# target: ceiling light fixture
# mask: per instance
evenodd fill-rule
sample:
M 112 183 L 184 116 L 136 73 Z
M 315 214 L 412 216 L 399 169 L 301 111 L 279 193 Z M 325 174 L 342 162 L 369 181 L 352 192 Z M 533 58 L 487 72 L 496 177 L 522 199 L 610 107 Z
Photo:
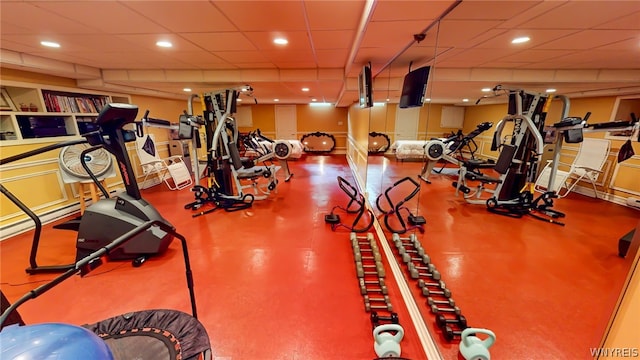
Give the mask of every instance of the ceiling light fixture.
M 510 42 L 513 44 L 517 44 L 524 43 L 530 41 L 530 38 L 526 36 L 522 36 L 524 37 L 519 37 L 515 38 Z
M 427 98 L 426 97 L 425 102 L 430 102 L 431 100 L 431 98 Z
M 190 88 L 183 88 L 183 91 L 187 92 L 191 92 L 193 90 Z
M 546 89 L 546 93 L 552 93 L 556 92 L 556 89 L 552 88 L 548 88 L 550 89 Z
M 278 45 L 284 45 L 288 44 L 288 40 L 284 38 L 277 38 L 273 40 L 274 43 Z
M 467 102 L 470 100 L 467 98 L 462 99 L 463 102 Z
M 280 100 L 276 98 L 275 100 L 274 98 L 274 102 L 279 102 Z
M 310 89 L 306 87 L 305 87 L 301 89 L 303 92 L 308 92 Z
M 490 88 L 482 88 L 481 91 L 484 92 L 489 92 L 493 90 Z
M 312 98 L 311 101 L 314 102 L 318 100 L 316 98 Z
M 56 48 L 60 48 L 62 46 L 59 43 L 50 41 L 41 41 L 40 44 L 46 47 Z
M 168 41 L 157 41 L 156 44 L 159 47 L 169 48 L 172 47 L 172 43 Z

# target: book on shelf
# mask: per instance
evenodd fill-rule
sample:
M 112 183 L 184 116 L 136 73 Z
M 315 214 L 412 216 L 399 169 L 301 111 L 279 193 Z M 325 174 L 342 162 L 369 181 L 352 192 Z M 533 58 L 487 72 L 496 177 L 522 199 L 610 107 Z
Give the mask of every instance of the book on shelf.
M 43 95 L 45 106 L 48 112 L 59 112 L 82 113 L 99 113 L 105 105 L 109 102 L 108 96 L 70 93 L 58 92 L 44 90 Z

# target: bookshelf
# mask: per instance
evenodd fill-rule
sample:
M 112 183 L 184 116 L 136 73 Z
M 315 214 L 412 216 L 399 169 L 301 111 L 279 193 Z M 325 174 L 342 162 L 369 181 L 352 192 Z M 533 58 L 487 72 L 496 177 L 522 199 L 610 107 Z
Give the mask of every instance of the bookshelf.
M 96 117 L 105 104 L 112 102 L 130 103 L 130 96 L 122 94 L 113 94 L 100 92 L 27 83 L 11 82 L 2 82 L 2 98 L 0 104 L 0 146 L 67 140 L 63 137 L 78 137 L 86 128 L 86 124 Z

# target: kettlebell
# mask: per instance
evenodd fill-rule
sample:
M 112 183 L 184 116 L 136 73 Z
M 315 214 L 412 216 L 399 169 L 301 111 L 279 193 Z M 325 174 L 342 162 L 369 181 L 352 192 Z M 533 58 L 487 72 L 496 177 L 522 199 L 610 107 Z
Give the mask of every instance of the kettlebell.
M 460 352 L 465 360 L 489 360 L 490 358 L 489 348 L 494 344 L 496 338 L 494 333 L 491 330 L 479 328 L 465 328 L 461 334 L 461 340 L 459 347 Z M 486 339 L 482 340 L 476 336 L 476 334 L 484 334 L 488 336 Z
M 400 325 L 396 324 L 384 324 L 374 328 L 373 332 L 374 342 L 374 349 L 378 357 L 399 357 L 401 353 L 400 341 L 403 339 L 404 331 Z M 396 331 L 395 335 L 391 334 L 390 331 Z

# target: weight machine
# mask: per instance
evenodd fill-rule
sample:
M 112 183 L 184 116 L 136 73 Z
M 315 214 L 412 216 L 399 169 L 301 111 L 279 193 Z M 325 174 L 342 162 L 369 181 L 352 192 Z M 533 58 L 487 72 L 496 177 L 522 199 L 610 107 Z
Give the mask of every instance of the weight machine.
M 461 130 L 447 138 L 441 139 L 432 139 L 425 144 L 425 154 L 427 158 L 419 177 L 428 184 L 430 184 L 429 176 L 431 172 L 441 173 L 446 165 L 444 165 L 438 170 L 433 170 L 438 162 L 442 159 L 458 166 L 470 156 L 470 159 L 475 160 L 475 153 L 478 148 L 474 138 L 492 127 L 494 123 L 488 122 L 483 122 L 477 126 L 477 128 L 465 136 Z M 465 153 L 470 154 L 465 157 Z
M 204 94 L 205 111 L 204 116 L 207 151 L 207 167 L 206 172 L 208 180 L 208 187 L 197 185 L 191 190 L 195 192 L 195 201 L 185 205 L 185 209 L 197 210 L 207 203 L 213 203 L 216 207 L 193 215 L 194 217 L 208 213 L 220 208 L 230 211 L 245 209 L 252 206 L 254 200 L 262 200 L 267 198 L 271 191 L 275 190 L 278 182 L 275 175 L 280 168 L 272 164 L 258 165 L 254 164 L 269 160 L 273 155 L 248 162 L 240 157 L 238 146 L 238 129 L 233 115 L 236 111 L 236 102 L 239 92 L 233 88 L 222 91 L 214 92 Z M 253 189 L 253 192 L 246 192 L 245 189 Z
M 499 86 L 493 89 L 497 93 L 503 91 L 508 92 L 509 104 L 508 114 L 497 124 L 491 147 L 493 151 L 500 150 L 500 154 L 495 164 L 474 160 L 467 160 L 462 163 L 458 180 L 452 184 L 456 189 L 456 195 L 461 191 L 466 202 L 473 204 L 485 204 L 490 212 L 517 218 L 527 215 L 561 225 L 556 219 L 566 215 L 552 209 L 553 201 L 558 196 L 553 192 L 546 192 L 534 199 L 533 185 L 536 179 L 539 156 L 543 153 L 544 141 L 541 134 L 550 100 L 549 95 L 529 93 L 519 89 L 506 89 Z M 503 138 L 502 133 L 507 123 L 513 123 L 513 132 Z M 485 175 L 481 171 L 490 169 L 498 173 L 497 177 Z M 478 185 L 473 190 L 467 181 L 477 181 Z M 486 188 L 490 184 L 495 184 L 495 188 Z M 491 194 L 488 198 L 483 193 Z

